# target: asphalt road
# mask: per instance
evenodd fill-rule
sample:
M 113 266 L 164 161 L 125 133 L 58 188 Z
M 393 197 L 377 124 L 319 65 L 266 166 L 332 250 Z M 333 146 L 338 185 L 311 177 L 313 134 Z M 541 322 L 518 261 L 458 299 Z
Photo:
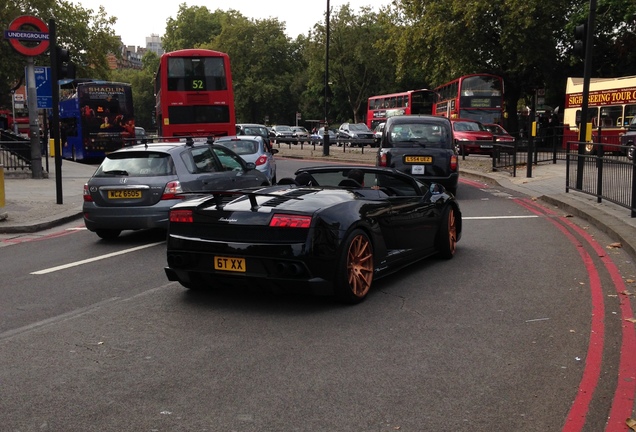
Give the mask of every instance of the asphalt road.
M 195 294 L 166 279 L 162 269 L 166 258 L 162 232 L 125 233 L 117 242 L 103 242 L 76 223 L 1 245 L 3 272 L 0 330 L 0 430 L 17 431 L 469 431 L 619 431 L 633 411 L 633 387 L 623 372 L 627 343 L 622 296 L 635 270 L 629 257 L 602 234 L 572 218 L 564 218 L 522 196 L 469 181 L 461 186 L 460 204 L 464 215 L 464 232 L 456 257 L 449 262 L 432 258 L 375 283 L 369 297 L 360 305 L 345 308 L 329 299 L 306 295 L 217 289 Z M 279 178 L 310 162 L 281 160 Z

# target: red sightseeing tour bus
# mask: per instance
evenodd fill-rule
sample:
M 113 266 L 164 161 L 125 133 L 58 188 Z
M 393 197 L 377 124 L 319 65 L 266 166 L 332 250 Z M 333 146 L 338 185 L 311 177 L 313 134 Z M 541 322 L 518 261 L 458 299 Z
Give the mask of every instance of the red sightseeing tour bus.
M 567 79 L 565 105 L 563 122 L 564 126 L 563 139 L 564 149 L 568 142 L 585 141 L 589 142 L 585 147 L 585 153 L 592 153 L 596 150 L 592 143 L 599 143 L 606 144 L 603 151 L 612 152 L 626 152 L 626 149 L 618 147 L 620 143 L 620 138 L 625 132 L 636 115 L 636 75 L 616 78 L 590 78 L 589 89 L 587 123 L 591 125 L 587 130 L 591 137 L 579 137 L 583 97 L 583 78 L 577 77 L 571 77 Z M 578 149 L 578 145 L 574 144 L 572 149 Z
M 439 99 L 434 109 L 434 114 L 451 118 L 457 118 L 477 120 L 482 123 L 491 123 L 502 124 L 504 116 L 504 83 L 502 77 L 490 74 L 471 74 L 462 76 L 435 88 L 435 90 L 439 95 Z
M 426 89 L 412 90 L 403 92 L 390 94 L 373 96 L 368 99 L 367 121 L 366 124 L 372 130 L 379 124 L 385 122 L 387 118 L 396 115 L 423 114 L 433 114 L 433 108 L 437 100 L 437 95 L 434 91 Z
M 167 138 L 208 137 L 235 135 L 235 113 L 230 60 L 226 53 L 203 49 L 184 49 L 163 54 L 160 59 L 160 64 L 155 77 L 156 115 L 159 137 Z

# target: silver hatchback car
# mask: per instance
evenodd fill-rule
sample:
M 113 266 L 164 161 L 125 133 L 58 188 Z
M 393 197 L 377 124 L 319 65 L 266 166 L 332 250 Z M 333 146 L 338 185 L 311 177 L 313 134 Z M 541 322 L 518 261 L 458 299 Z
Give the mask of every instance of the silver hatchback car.
M 271 185 L 269 179 L 250 162 L 245 162 L 240 156 L 223 146 L 204 143 L 175 143 L 142 144 L 123 148 L 109 154 L 84 186 L 83 216 L 86 227 L 103 239 L 114 239 L 124 230 L 133 230 L 168 227 L 170 207 L 196 193 Z
M 241 136 L 230 136 L 217 138 L 214 143 L 228 148 L 237 154 L 247 162 L 251 162 L 255 164 L 257 169 L 266 175 L 268 179 L 272 184 L 276 184 L 276 161 L 274 156 L 280 150 L 272 148 L 268 141 L 265 140 L 260 136 L 239 135 Z

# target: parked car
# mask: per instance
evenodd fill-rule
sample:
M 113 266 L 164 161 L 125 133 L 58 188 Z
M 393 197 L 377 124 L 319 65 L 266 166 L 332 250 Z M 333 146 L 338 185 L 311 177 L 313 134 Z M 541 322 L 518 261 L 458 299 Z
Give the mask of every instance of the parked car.
M 153 228 L 167 228 L 170 207 L 186 198 L 191 193 L 214 191 L 270 185 L 269 181 L 265 174 L 257 170 L 254 163 L 248 163 L 235 153 L 223 146 L 203 143 L 184 143 L 175 142 L 136 145 L 120 149 L 108 154 L 84 187 L 83 217 L 86 227 L 103 239 L 114 239 L 124 230 L 135 230 Z
M 273 141 L 278 142 L 282 140 L 282 142 L 291 142 L 293 137 L 293 132 L 290 126 L 282 125 L 272 126 L 270 133 L 270 137 Z
M 413 176 L 424 182 L 433 182 L 441 184 L 454 195 L 457 193 L 459 174 L 459 163 L 454 142 L 452 126 L 450 120 L 444 117 L 425 115 L 406 115 L 393 117 L 387 119 L 382 135 L 376 161 L 376 166 L 392 168 Z
M 172 208 L 167 240 L 167 278 L 191 289 L 202 289 L 222 285 L 272 286 L 284 289 L 307 289 L 319 294 L 333 294 L 344 303 L 358 303 L 366 297 L 375 280 L 434 254 L 446 259 L 453 258 L 462 232 L 462 218 L 458 202 L 438 184 L 423 183 L 409 175 L 390 169 L 361 166 L 331 166 L 302 168 L 296 172 L 298 178 L 302 174 L 311 179 L 311 185 L 303 186 L 292 180 L 286 184 L 237 193 L 232 201 L 223 201 L 223 196 L 217 193 L 178 204 Z M 358 172 L 367 186 L 356 184 L 349 185 L 354 170 Z
M 260 171 L 265 174 L 271 184 L 276 184 L 276 161 L 274 156 L 280 150 L 271 148 L 270 144 L 264 140 L 262 136 L 248 135 L 242 135 L 238 136 L 230 136 L 217 138 L 214 143 L 228 148 L 237 154 L 247 162 L 251 162 L 255 164 L 256 168 Z
M 491 155 L 493 150 L 495 140 L 493 134 L 485 128 L 483 124 L 477 121 L 468 119 L 451 119 L 455 141 L 458 153 L 463 155 L 474 154 L 487 154 Z
M 361 147 L 367 144 L 372 145 L 374 137 L 373 131 L 368 128 L 366 124 L 362 123 L 342 123 L 337 132 L 337 139 L 348 141 L 352 147 L 357 145 Z M 339 142 L 339 147 L 343 142 Z
M 375 127 L 373 131 L 374 137 L 374 146 L 378 146 L 380 142 L 382 134 L 385 124 L 385 122 L 381 122 L 383 123 L 380 123 Z
M 511 143 L 515 142 L 515 138 L 506 131 L 501 125 L 493 123 L 488 123 L 483 126 L 490 132 L 491 132 L 494 138 L 495 142 L 506 143 Z
M 264 125 L 259 124 L 243 123 L 239 123 L 235 125 L 236 127 L 236 135 L 256 135 L 261 136 L 269 145 L 270 139 L 270 133 L 268 128 Z
M 144 128 L 142 127 L 134 127 L 135 133 L 136 144 L 144 143 L 147 138 L 146 132 Z
M 314 141 L 318 143 L 318 145 L 322 145 L 324 140 L 324 127 L 320 127 L 322 128 L 319 128 L 316 134 L 312 134 L 311 137 L 312 142 Z M 337 136 L 336 132 L 332 129 L 328 129 L 329 138 L 330 142 L 330 145 L 336 143 L 337 141 Z
M 297 140 L 293 143 L 302 143 L 309 142 L 310 140 L 310 135 L 306 128 L 305 128 L 301 126 L 292 126 L 291 128 L 293 133 L 292 136 Z
M 634 116 L 628 126 L 627 130 L 624 135 L 621 136 L 621 145 L 626 147 L 625 151 L 626 155 L 629 160 L 633 160 L 634 154 L 634 150 L 636 146 L 636 116 Z

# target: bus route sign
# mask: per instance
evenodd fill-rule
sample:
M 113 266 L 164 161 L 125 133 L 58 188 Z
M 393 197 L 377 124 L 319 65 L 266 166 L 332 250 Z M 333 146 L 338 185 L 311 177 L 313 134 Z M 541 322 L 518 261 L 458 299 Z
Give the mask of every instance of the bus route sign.
M 36 17 L 24 15 L 13 20 L 9 25 L 9 29 L 4 31 L 4 37 L 9 40 L 10 45 L 19 53 L 25 56 L 36 56 L 45 52 L 49 47 L 49 32 L 48 27 L 44 21 Z

